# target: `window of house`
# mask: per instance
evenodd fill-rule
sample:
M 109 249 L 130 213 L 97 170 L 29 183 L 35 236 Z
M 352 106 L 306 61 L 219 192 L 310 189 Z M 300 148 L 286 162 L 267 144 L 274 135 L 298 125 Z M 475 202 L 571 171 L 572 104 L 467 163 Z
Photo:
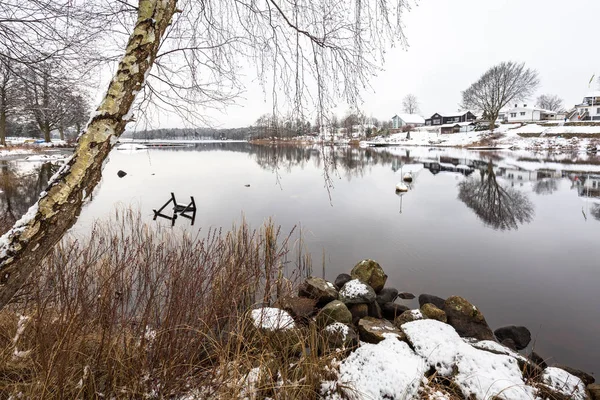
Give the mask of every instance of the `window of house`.
M 520 116 L 525 116 L 526 114 L 526 112 L 520 112 Z
M 433 122 L 433 124 L 439 124 L 441 123 L 440 119 L 434 119 Z
M 431 125 L 431 121 L 429 120 L 427 120 L 425 124 L 427 125 Z
M 600 108 L 597 108 L 597 110 L 596 114 L 600 114 Z
M 517 113 L 510 113 L 510 117 L 512 118 L 516 118 L 517 117 Z

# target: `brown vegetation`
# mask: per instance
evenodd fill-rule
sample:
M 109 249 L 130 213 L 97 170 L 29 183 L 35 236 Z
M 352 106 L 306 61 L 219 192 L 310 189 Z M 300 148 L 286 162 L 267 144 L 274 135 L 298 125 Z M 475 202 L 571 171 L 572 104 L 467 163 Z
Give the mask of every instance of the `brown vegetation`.
M 309 264 L 299 255 L 294 267 L 285 262 L 289 248 L 294 246 L 290 236 L 283 237 L 273 224 L 268 221 L 260 230 L 252 231 L 245 223 L 229 232 L 209 231 L 203 236 L 157 229 L 143 223 L 139 214 L 130 210 L 116 211 L 113 220 L 95 224 L 88 240 L 67 239 L 63 241 L 33 274 L 14 300 L 0 315 L 0 398 L 21 394 L 26 398 L 162 398 L 191 392 L 202 398 L 234 398 L 249 388 L 266 395 L 278 387 L 284 398 L 314 398 L 329 359 L 318 353 L 320 347 L 314 327 L 301 328 L 294 341 L 305 345 L 291 347 L 284 338 L 270 337 L 255 330 L 247 315 L 254 303 L 270 303 L 277 297 L 289 293 L 295 278 L 308 272 Z M 250 371 L 258 366 L 260 378 L 252 384 Z

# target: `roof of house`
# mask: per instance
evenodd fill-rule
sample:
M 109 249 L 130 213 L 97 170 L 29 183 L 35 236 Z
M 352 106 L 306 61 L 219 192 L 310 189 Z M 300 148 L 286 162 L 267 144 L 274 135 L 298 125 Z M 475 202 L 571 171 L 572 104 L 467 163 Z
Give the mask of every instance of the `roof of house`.
M 421 116 L 416 114 L 398 114 L 393 117 L 393 118 L 397 117 L 401 119 L 404 123 L 409 124 L 423 124 L 425 123 L 425 119 Z
M 475 115 L 475 114 L 473 111 L 469 110 L 464 110 L 462 111 L 455 111 L 447 113 L 436 113 L 432 115 L 432 117 L 437 114 L 444 117 L 459 117 L 464 115 L 470 112 Z
M 536 107 L 515 107 L 505 111 L 507 112 L 511 112 L 524 110 L 535 111 L 539 111 L 545 113 L 554 113 L 552 114 L 561 113 L 558 111 L 554 111 L 540 108 Z

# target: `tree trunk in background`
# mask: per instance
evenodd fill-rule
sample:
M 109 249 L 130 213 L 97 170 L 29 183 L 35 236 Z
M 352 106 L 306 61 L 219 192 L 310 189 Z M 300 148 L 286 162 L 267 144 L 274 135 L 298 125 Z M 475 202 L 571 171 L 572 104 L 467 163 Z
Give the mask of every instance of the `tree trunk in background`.
M 44 141 L 47 143 L 51 142 L 51 138 L 50 136 L 51 130 L 49 124 L 46 122 L 43 127 L 43 129 Z
M 64 141 L 64 128 L 65 127 L 61 126 L 57 129 L 59 130 L 60 140 Z
M 6 111 L 4 106 L 4 102 L 3 101 L 0 105 L 0 145 L 6 145 Z
M 159 48 L 159 44 L 176 10 L 177 0 L 140 0 L 139 5 L 137 22 L 128 42 L 126 51 L 110 84 L 107 93 L 92 119 L 79 139 L 73 156 L 57 174 L 46 191 L 29 211 L 27 215 L 0 239 L 0 308 L 7 304 L 24 283 L 34 268 L 38 267 L 47 254 L 75 222 L 81 210 L 84 200 L 91 195 L 101 176 L 103 162 L 124 130 L 127 122 L 123 117 L 129 112 L 136 95 L 141 89 L 145 81 L 145 74 L 152 66 Z

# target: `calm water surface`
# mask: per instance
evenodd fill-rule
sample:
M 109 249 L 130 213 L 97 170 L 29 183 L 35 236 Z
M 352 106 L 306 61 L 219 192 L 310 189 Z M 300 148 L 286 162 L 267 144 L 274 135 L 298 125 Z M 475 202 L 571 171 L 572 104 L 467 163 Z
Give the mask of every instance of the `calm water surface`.
M 322 150 L 315 148 L 253 146 L 245 143 L 203 144 L 177 150 L 154 149 L 134 152 L 113 152 L 105 170 L 103 181 L 74 229 L 84 231 L 93 219 L 109 215 L 116 203 L 138 206 L 151 222 L 153 209 L 161 206 L 174 191 L 181 203 L 194 195 L 198 208 L 195 226 L 179 218 L 175 228 L 230 227 L 244 216 L 254 228 L 271 216 L 285 231 L 301 224 L 315 267 L 320 274 L 323 251 L 326 259 L 326 278 L 333 279 L 366 257 L 378 260 L 389 276 L 388 285 L 417 294 L 429 293 L 441 296 L 462 295 L 480 308 L 493 329 L 510 324 L 528 326 L 536 340 L 535 349 L 544 357 L 594 373 L 600 371 L 600 254 L 600 159 L 584 156 L 549 156 L 510 152 L 476 152 L 454 149 L 402 148 Z M 53 166 L 24 166 L 23 162 L 0 162 L 2 188 L 0 215 L 22 214 L 36 197 Z M 415 177 L 407 193 L 398 196 L 393 189 L 407 171 Z M 26 171 L 28 177 L 7 190 L 6 175 Z M 116 171 L 124 170 L 129 174 L 120 180 Z M 416 301 L 404 301 L 407 306 L 417 306 Z

